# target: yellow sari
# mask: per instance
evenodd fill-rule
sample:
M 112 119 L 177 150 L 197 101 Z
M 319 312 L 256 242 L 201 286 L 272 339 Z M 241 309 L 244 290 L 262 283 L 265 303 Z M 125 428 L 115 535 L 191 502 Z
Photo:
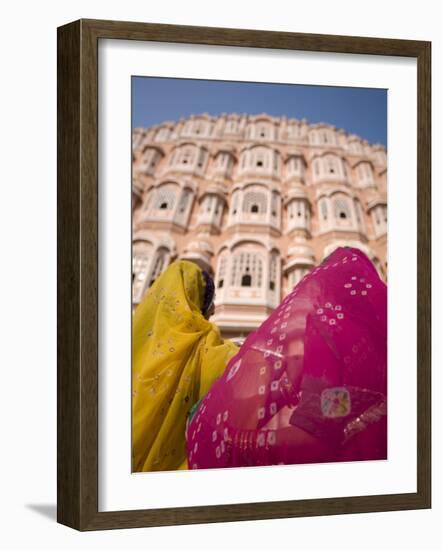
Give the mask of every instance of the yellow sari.
M 205 288 L 205 282 L 201 270 L 197 265 L 187 261 L 176 261 L 158 278 L 134 313 L 132 343 L 132 470 L 136 472 L 173 470 L 186 468 L 185 428 L 189 411 L 194 404 L 206 394 L 216 379 L 222 374 L 229 359 L 239 350 L 232 342 L 222 340 L 218 328 L 203 317 L 201 311 Z

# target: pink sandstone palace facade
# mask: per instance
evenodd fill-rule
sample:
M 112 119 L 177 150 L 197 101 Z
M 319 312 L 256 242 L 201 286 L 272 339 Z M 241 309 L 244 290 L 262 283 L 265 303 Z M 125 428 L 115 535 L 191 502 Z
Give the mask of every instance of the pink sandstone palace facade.
M 195 262 L 214 276 L 216 291 L 216 310 L 213 319 L 225 337 L 241 337 L 255 329 L 304 275 L 340 245 L 359 247 L 371 258 L 383 279 L 387 274 L 387 155 L 383 145 L 373 145 L 357 136 L 327 124 L 310 124 L 306 121 L 263 115 L 224 114 L 218 117 L 199 115 L 149 128 L 138 128 L 133 130 L 133 174 L 132 197 L 133 219 L 133 304 L 137 304 L 154 280 L 173 260 L 180 258 Z

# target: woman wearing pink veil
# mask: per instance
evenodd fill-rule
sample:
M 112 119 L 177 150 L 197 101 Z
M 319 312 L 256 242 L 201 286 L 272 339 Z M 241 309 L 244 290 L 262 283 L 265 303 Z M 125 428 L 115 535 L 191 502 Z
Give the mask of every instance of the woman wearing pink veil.
M 387 289 L 370 260 L 358 249 L 339 248 L 299 283 L 265 322 L 248 337 L 238 353 L 229 362 L 225 371 L 202 400 L 187 426 L 187 452 L 189 468 L 214 468 L 342 461 L 387 459 Z

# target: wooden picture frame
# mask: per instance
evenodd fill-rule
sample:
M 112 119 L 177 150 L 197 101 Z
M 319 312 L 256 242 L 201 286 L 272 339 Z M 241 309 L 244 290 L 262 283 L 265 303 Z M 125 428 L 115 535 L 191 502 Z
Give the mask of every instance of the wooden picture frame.
M 431 404 L 430 357 L 431 335 L 431 203 L 431 80 L 431 46 L 430 42 L 386 39 L 215 28 L 94 20 L 80 20 L 58 28 L 58 374 L 58 496 L 58 522 L 80 530 L 90 530 L 233 521 L 427 508 L 431 507 Z M 98 43 L 100 39 L 130 40 L 340 53 L 411 57 L 417 60 L 418 81 L 417 206 L 418 221 L 417 252 L 418 285 L 417 372 L 417 492 L 413 493 L 238 504 L 107 512 L 98 512 L 98 159 Z

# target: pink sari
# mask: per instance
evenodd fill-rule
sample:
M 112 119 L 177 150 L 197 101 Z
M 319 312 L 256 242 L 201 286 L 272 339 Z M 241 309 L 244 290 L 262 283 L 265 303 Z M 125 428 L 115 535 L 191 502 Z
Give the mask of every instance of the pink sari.
M 187 451 L 189 468 L 214 468 L 342 461 L 387 459 L 387 289 L 369 259 L 358 249 L 340 248 L 301 281 L 262 325 L 248 337 L 237 355 L 230 360 L 224 373 L 216 382 L 202 401 L 187 428 Z

